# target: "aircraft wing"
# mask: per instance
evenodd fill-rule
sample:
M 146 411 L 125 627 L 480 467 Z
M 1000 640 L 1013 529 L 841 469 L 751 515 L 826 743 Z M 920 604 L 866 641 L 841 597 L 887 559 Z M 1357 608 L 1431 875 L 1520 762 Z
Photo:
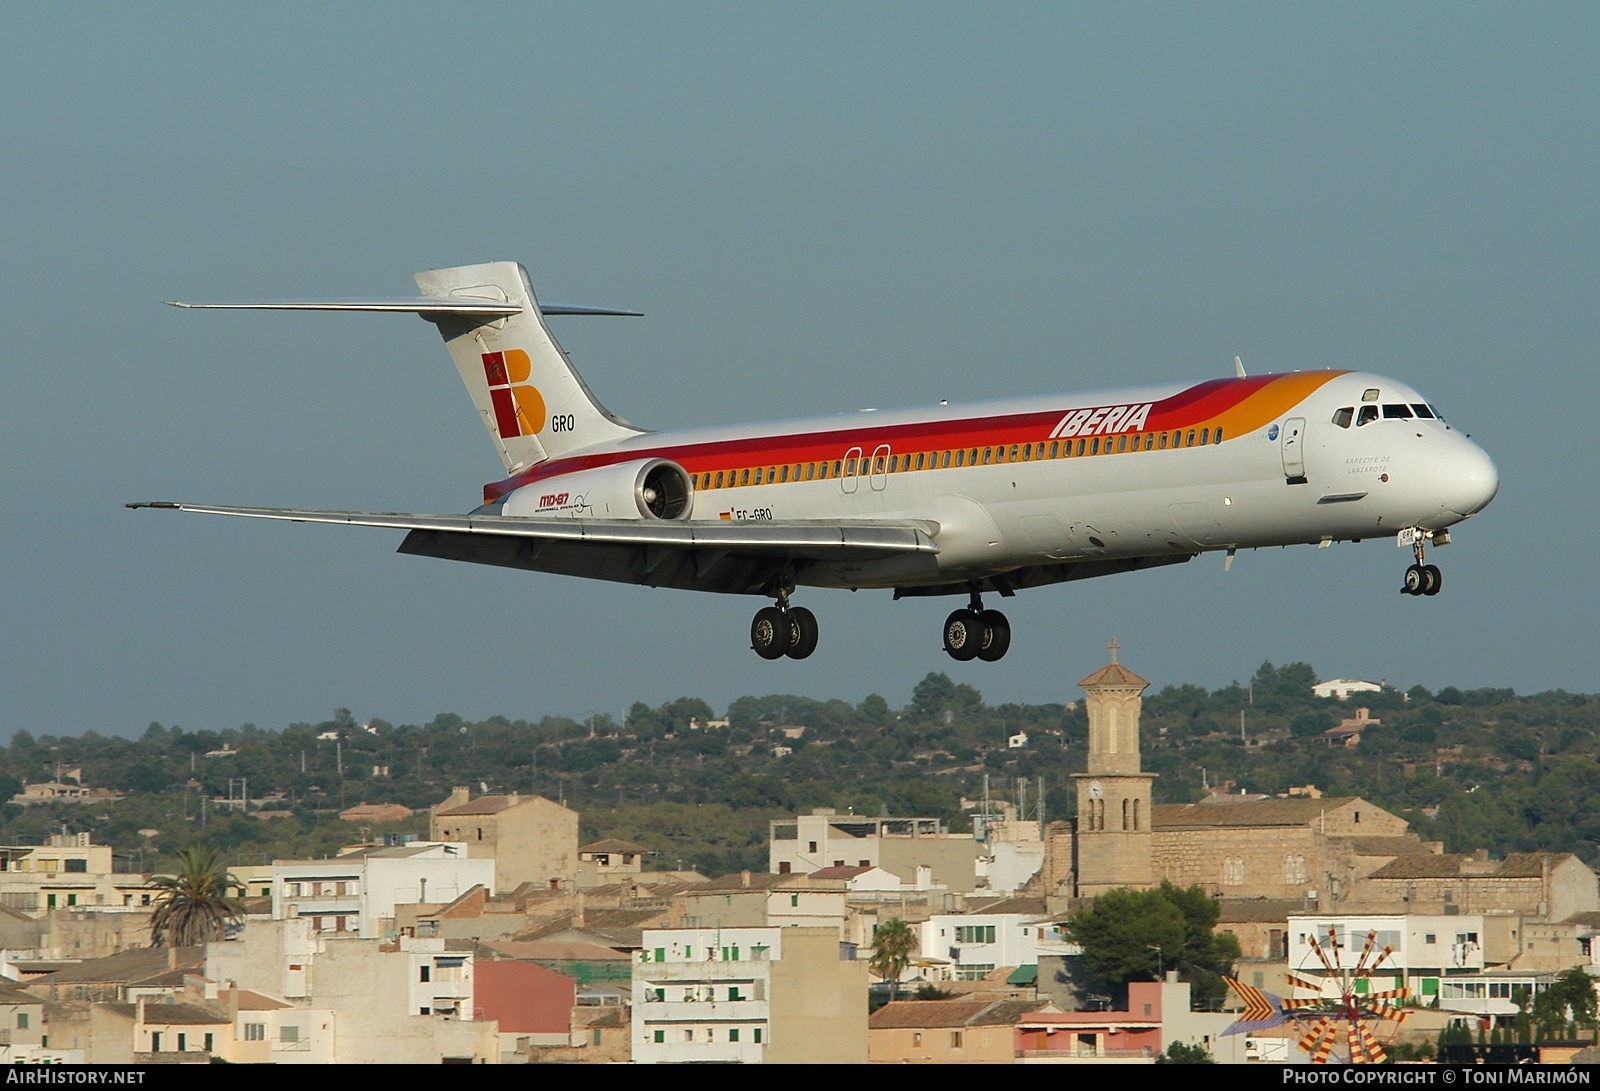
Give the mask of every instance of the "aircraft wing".
M 939 524 L 929 520 L 690 522 L 628 520 L 536 519 L 490 515 L 446 515 L 266 508 L 163 502 L 127 503 L 128 508 L 146 508 L 297 522 L 311 522 L 408 530 L 400 552 L 633 583 L 752 594 L 764 587 L 782 565 L 794 562 L 844 563 L 915 554 L 936 555 Z

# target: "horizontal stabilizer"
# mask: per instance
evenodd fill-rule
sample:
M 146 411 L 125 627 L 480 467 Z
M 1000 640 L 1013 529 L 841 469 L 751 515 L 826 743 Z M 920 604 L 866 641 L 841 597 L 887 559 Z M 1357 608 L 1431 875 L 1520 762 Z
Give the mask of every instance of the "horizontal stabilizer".
M 684 550 L 714 550 L 837 559 L 847 556 L 939 552 L 935 539 L 940 525 L 928 520 L 883 521 L 695 522 L 623 520 L 534 519 L 491 515 L 441 515 L 239 507 L 165 502 L 127 503 L 128 508 L 149 508 L 298 522 L 311 522 L 558 541 L 575 541 Z
M 341 299 L 294 301 L 197 302 L 169 301 L 169 305 L 183 309 L 278 310 L 353 312 L 414 313 L 427 317 L 461 316 L 491 319 L 519 314 L 522 308 L 516 304 L 498 300 L 454 296 L 381 299 Z M 641 312 L 550 303 L 538 304 L 541 313 L 547 316 L 573 315 L 643 317 Z

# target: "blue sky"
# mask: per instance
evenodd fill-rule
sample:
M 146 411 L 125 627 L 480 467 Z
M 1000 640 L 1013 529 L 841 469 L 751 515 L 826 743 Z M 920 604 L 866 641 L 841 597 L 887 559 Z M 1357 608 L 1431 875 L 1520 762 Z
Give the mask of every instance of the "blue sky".
M 619 5 L 285 5 L 251 10 L 172 5 L 39 5 L 8 10 L 0 39 L 3 374 L 1 731 L 137 733 L 152 719 L 196 729 L 323 719 L 335 705 L 390 719 L 617 711 L 634 701 L 782 692 L 903 701 L 927 671 L 948 671 L 994 700 L 1065 701 L 1118 635 L 1125 661 L 1153 681 L 1224 685 L 1268 659 L 1403 684 L 1596 690 L 1594 542 L 1600 143 L 1600 13 L 1591 5 Z M 610 586 L 397 556 L 398 534 L 126 512 L 124 500 L 157 499 L 423 511 L 466 511 L 501 468 L 432 329 L 410 317 L 182 313 L 163 299 L 407 294 L 415 269 L 500 259 L 525 262 L 545 298 L 645 310 L 644 320 L 561 320 L 557 331 L 601 400 L 639 425 L 665 427 L 1225 375 L 1237 353 L 1252 371 L 1360 366 L 1412 382 L 1496 457 L 1501 496 L 1436 555 L 1448 585 L 1434 600 L 1397 594 L 1404 554 L 1384 542 L 1243 554 L 1226 576 L 1219 556 L 1145 574 L 1026 592 L 1007 605 L 1016 643 L 1001 665 L 954 665 L 939 651 L 938 624 L 955 602 L 812 591 L 823 644 L 811 661 L 765 664 L 747 650 L 752 600 Z

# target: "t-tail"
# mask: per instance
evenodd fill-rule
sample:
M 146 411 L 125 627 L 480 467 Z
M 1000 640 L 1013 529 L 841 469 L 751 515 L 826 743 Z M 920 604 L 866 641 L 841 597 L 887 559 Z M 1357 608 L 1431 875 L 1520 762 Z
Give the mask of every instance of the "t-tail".
M 519 263 L 500 262 L 419 272 L 415 278 L 423 294 L 420 298 L 226 303 L 174 303 L 179 307 L 203 309 L 370 311 L 418 314 L 436 324 L 509 475 L 584 447 L 625 438 L 641 432 L 607 410 L 592 394 L 547 326 L 547 315 L 634 315 L 638 312 L 538 303 L 525 269 Z

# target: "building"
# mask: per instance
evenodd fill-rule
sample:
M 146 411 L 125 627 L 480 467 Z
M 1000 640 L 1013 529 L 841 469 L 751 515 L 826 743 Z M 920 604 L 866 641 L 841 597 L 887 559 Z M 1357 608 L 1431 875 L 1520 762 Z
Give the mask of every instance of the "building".
M 1117 888 L 1144 888 L 1154 885 L 1152 817 L 1152 786 L 1155 774 L 1142 773 L 1138 731 L 1143 691 L 1150 683 L 1116 662 L 1117 640 L 1111 640 L 1112 663 L 1079 682 L 1086 694 L 1085 706 L 1089 722 L 1089 752 L 1086 773 L 1073 775 L 1077 783 L 1076 882 L 1078 896 L 1089 897 Z
M 1150 1064 L 1174 1042 L 1203 1046 L 1219 1063 L 1244 1063 L 1245 1035 L 1223 1036 L 1223 1031 L 1237 1019 L 1234 1014 L 1191 1012 L 1189 983 L 1178 981 L 1176 973 L 1170 971 L 1162 982 L 1130 982 L 1128 1009 L 1118 1011 L 1028 1012 L 1017 1021 L 1016 1056 L 1019 1062 L 1032 1063 L 1086 1062 Z
M 578 857 L 577 885 L 580 890 L 612 885 L 626 879 L 636 881 L 643 871 L 643 857 L 650 852 L 646 847 L 619 839 L 609 838 L 580 847 L 577 851 Z
M 35 914 L 62 907 L 150 905 L 154 894 L 148 888 L 148 875 L 119 870 L 110 846 L 93 844 L 89 833 L 49 835 L 44 845 L 0 846 L 0 907 Z
M 860 1063 L 867 1060 L 867 968 L 831 928 L 762 928 L 646 929 L 632 978 L 632 1038 L 635 1063 L 733 1062 L 738 1063 Z
M 1473 854 L 1408 854 L 1394 858 L 1361 879 L 1358 895 L 1362 903 L 1404 905 L 1416 910 L 1437 913 L 1518 913 L 1547 921 L 1562 921 L 1583 913 L 1600 910 L 1600 893 L 1597 889 L 1595 872 L 1571 853 L 1517 853 L 1492 861 L 1485 849 Z
M 1055 1011 L 1040 1001 L 999 999 L 984 997 L 931 1001 L 892 1001 L 869 1016 L 869 1060 L 873 1063 L 1014 1063 L 1016 1038 L 1018 1020 L 1034 1010 Z
M 447 799 L 434 808 L 430 823 L 430 839 L 464 843 L 471 858 L 495 861 L 496 893 L 507 892 L 527 883 L 553 888 L 577 882 L 579 871 L 578 848 L 578 813 L 541 796 L 489 795 L 471 799 L 468 787 L 456 787 Z
M 567 1047 L 573 1044 L 573 1011 L 576 1005 L 577 984 L 574 979 L 530 962 L 506 960 L 477 961 L 474 1001 L 483 1019 L 497 1023 L 502 1061 L 516 1060 L 519 1053 L 525 1058 L 540 1047 Z
M 1385 687 L 1381 684 L 1362 680 L 1340 678 L 1318 683 L 1311 688 L 1315 696 L 1326 698 L 1335 698 L 1342 701 L 1357 693 L 1382 693 Z
M 984 849 L 970 834 L 951 834 L 939 818 L 868 818 L 852 815 L 838 815 L 833 808 L 820 807 L 791 821 L 772 821 L 769 838 L 769 870 L 776 874 L 809 874 L 827 867 L 879 867 L 896 875 L 904 885 L 918 882 L 918 868 L 928 867 L 933 882 L 953 892 L 969 893 L 977 888 L 978 860 Z
M 367 849 L 329 860 L 279 861 L 273 864 L 272 919 L 308 919 L 314 933 L 376 939 L 393 932 L 397 903 L 450 902 L 475 885 L 490 887 L 494 882 L 496 864 L 492 858 L 470 858 L 465 845 L 457 843 L 414 842 L 405 846 Z
M 1046 915 L 1043 899 L 1012 899 L 988 909 L 977 908 L 966 914 L 934 914 L 921 924 L 919 961 L 925 964 L 947 959 L 952 979 L 971 981 L 984 979 L 998 969 L 1037 966 L 1041 948 L 1052 953 L 1066 953 L 1067 944 L 1058 921 Z

